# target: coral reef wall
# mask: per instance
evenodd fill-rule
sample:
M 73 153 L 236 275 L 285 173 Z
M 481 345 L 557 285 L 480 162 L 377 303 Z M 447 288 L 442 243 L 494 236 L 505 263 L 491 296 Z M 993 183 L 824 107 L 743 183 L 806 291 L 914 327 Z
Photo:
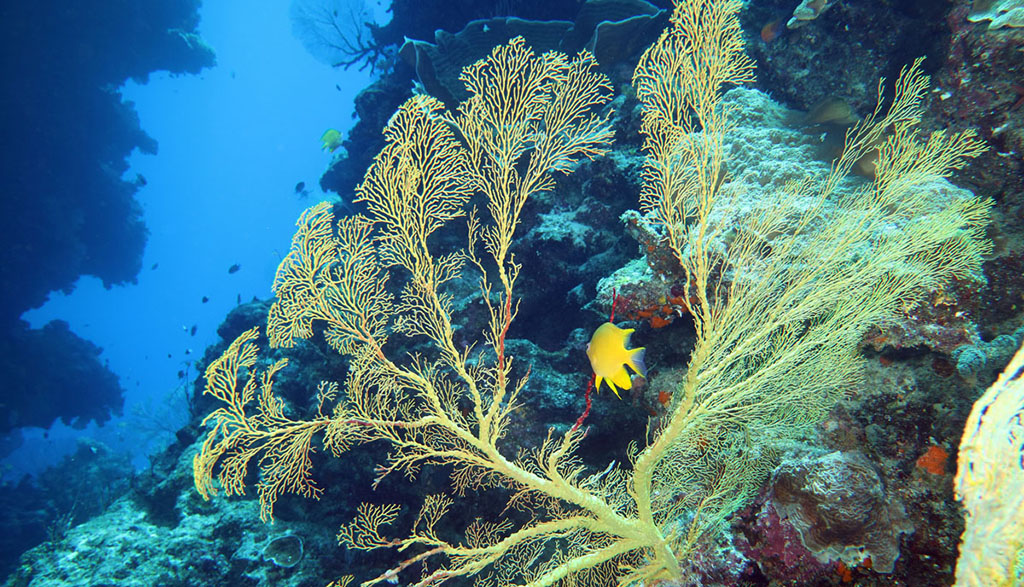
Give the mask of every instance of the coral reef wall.
M 199 0 L 83 3 L 46 0 L 38 2 L 7 2 L 0 9 L 0 137 L 0 155 L 5 170 L 0 176 L 0 293 L 0 333 L 5 349 L 0 365 L 9 376 L 5 384 L 6 419 L 0 427 L 0 433 L 26 425 L 47 426 L 59 417 L 66 421 L 104 420 L 121 407 L 121 390 L 114 375 L 96 359 L 100 350 L 59 324 L 34 332 L 18 318 L 23 311 L 42 305 L 53 290 L 70 291 L 81 275 L 93 275 L 109 286 L 135 281 L 148 234 L 135 195 L 145 180 L 137 176 L 126 180 L 127 156 L 135 149 L 156 153 L 157 143 L 142 130 L 132 103 L 123 101 L 117 87 L 129 78 L 143 83 L 151 72 L 195 73 L 215 63 L 213 52 L 194 32 L 198 22 Z M 65 365 L 64 372 L 83 376 L 71 383 L 54 375 L 55 369 L 31 369 L 31 365 Z
M 139 269 L 147 234 L 134 195 L 139 186 L 120 177 L 127 169 L 125 158 L 136 148 L 155 153 L 157 143 L 142 131 L 131 103 L 123 102 L 116 87 L 129 78 L 144 81 L 151 71 L 195 72 L 214 63 L 213 52 L 192 32 L 198 23 L 197 0 L 169 2 L 112 2 L 83 4 L 59 2 L 5 3 L 0 20 L 3 58 L 0 62 L 0 75 L 4 81 L 0 95 L 0 129 L 4 138 L 2 155 L 6 172 L 0 178 L 3 195 L 0 211 L 0 262 L 7 269 L 2 280 L 2 321 L 8 321 L 25 310 L 43 304 L 49 291 L 69 289 L 80 274 L 94 275 L 108 285 L 133 281 Z

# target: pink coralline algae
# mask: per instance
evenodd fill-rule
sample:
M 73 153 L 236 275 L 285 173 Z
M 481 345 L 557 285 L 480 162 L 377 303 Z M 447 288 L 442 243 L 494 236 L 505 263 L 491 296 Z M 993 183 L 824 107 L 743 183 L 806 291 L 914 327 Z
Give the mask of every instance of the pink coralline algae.
M 890 573 L 899 555 L 899 535 L 913 531 L 902 505 L 886 492 L 884 484 L 871 462 L 861 452 L 835 452 L 822 456 L 783 463 L 775 471 L 772 482 L 771 503 L 780 519 L 791 525 L 799 534 L 801 543 L 820 562 L 840 561 L 849 566 L 859 565 L 869 559 L 874 572 Z
M 804 545 L 799 532 L 789 521 L 781 518 L 775 509 L 772 501 L 768 499 L 757 513 L 753 525 L 747 533 L 747 540 L 740 548 L 746 556 L 757 564 L 762 574 L 778 583 L 792 585 L 805 585 L 812 584 L 830 574 L 832 565 L 820 561 Z

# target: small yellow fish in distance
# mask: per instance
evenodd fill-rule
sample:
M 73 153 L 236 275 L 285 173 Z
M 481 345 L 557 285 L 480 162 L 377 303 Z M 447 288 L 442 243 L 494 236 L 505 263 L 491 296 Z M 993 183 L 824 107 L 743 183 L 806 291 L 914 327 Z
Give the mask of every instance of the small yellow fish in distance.
M 644 363 L 645 348 L 629 349 L 625 348 L 634 329 L 622 329 L 607 321 L 595 331 L 587 348 L 587 353 L 595 375 L 595 387 L 599 392 L 602 381 L 621 399 L 618 390 L 629 390 L 632 384 L 630 375 L 626 368 L 627 366 L 636 373 L 646 377 L 646 369 Z
M 342 135 L 338 130 L 332 129 L 327 129 L 321 137 L 322 146 L 322 150 L 327 150 L 332 153 L 342 145 Z

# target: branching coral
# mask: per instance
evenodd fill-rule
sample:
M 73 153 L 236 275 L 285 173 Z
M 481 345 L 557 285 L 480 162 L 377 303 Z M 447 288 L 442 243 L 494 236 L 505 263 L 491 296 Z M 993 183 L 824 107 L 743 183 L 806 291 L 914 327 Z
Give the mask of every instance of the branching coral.
M 649 157 L 641 203 L 651 223 L 659 228 L 685 271 L 688 294 L 681 297 L 696 322 L 697 341 L 671 417 L 644 454 L 652 454 L 651 483 L 665 494 L 680 495 L 699 512 L 688 528 L 689 540 L 715 528 L 760 485 L 774 460 L 771 444 L 755 439 L 785 439 L 818 422 L 862 368 L 856 350 L 867 327 L 892 321 L 897 312 L 946 280 L 977 276 L 987 246 L 983 233 L 990 203 L 976 199 L 961 199 L 938 211 L 915 186 L 956 169 L 984 149 L 972 133 L 949 134 L 939 131 L 920 141 L 916 130 L 928 81 L 916 62 L 900 74 L 891 106 L 883 111 L 881 84 L 877 109 L 848 133 L 844 152 L 824 178 L 809 177 L 776 194 L 777 199 L 751 214 L 743 227 L 731 227 L 716 222 L 717 212 L 735 206 L 740 195 L 722 188 L 722 135 L 729 131 L 728 111 L 711 81 L 734 83 L 748 79 L 750 66 L 735 47 L 702 46 L 715 36 L 700 28 L 715 16 L 694 13 L 672 47 L 662 39 L 639 64 L 634 82 L 645 109 L 643 125 Z M 839 199 L 833 192 L 857 160 L 876 147 L 879 151 L 875 181 Z M 640 462 L 635 477 L 646 473 Z
M 367 68 L 375 69 L 385 50 L 374 38 L 373 13 L 363 0 L 293 0 L 290 7 L 290 15 L 294 34 L 314 57 L 330 66 L 347 68 L 358 64 L 360 70 Z
M 738 0 L 695 0 L 678 3 L 670 27 L 640 60 L 634 81 L 643 110 L 647 159 L 641 205 L 682 266 L 688 292 L 681 299 L 697 324 L 697 343 L 663 426 L 652 430 L 646 446 L 629 448 L 630 463 L 590 475 L 576 454 L 584 430 L 552 433 L 534 450 L 509 458 L 498 447 L 529 378 L 515 378 L 504 340 L 518 309 L 514 291 L 520 268 L 512 252 L 521 212 L 529 197 L 554 187 L 553 173 L 572 171 L 580 160 L 604 154 L 612 138 L 605 107 L 611 89 L 590 55 L 535 54 L 518 38 L 463 71 L 470 97 L 452 114 L 433 98 L 418 96 L 405 103 L 388 124 L 386 143 L 357 192 L 369 213 L 336 220 L 325 203 L 303 213 L 291 250 L 279 268 L 267 330 L 272 346 L 287 347 L 322 327 L 328 344 L 351 360 L 344 385 L 321 384 L 317 418 L 291 421 L 271 391 L 280 362 L 242 383 L 243 372 L 256 366 L 255 331 L 244 334 L 207 370 L 208 391 L 226 405 L 206 419 L 214 424 L 194 462 L 197 489 L 206 497 L 215 493 L 215 475 L 228 494 L 242 494 L 247 467 L 255 459 L 260 469 L 259 492 L 265 518 L 281 493 L 320 495 L 310 476 L 310 438 L 320 432 L 335 455 L 370 439 L 384 441 L 392 451 L 378 469 L 378 480 L 396 471 L 412 477 L 429 464 L 450 470 L 454 495 L 502 487 L 511 507 L 531 511 L 531 521 L 517 527 L 507 520 L 472 523 L 459 544 L 448 541 L 435 528 L 456 499 L 447 495 L 427 495 L 407 537 L 389 538 L 383 529 L 397 520 L 397 504 L 364 504 L 338 535 L 343 545 L 358 549 L 397 548 L 406 559 L 363 585 L 374 585 L 419 567 L 419 587 L 472 576 L 479 585 L 604 585 L 688 578 L 688 558 L 762 482 L 774 460 L 773 440 L 790 437 L 820 417 L 859 368 L 855 348 L 867 326 L 884 321 L 929 286 L 977 271 L 987 205 L 972 199 L 930 214 L 913 187 L 923 179 L 946 173 L 980 148 L 972 136 L 937 133 L 921 143 L 913 132 L 926 82 L 915 64 L 897 80 L 894 104 L 883 116 L 881 108 L 849 134 L 845 153 L 825 178 L 809 178 L 778 195 L 778 202 L 740 228 L 725 249 L 712 245 L 725 229 L 713 221 L 716 209 L 734 202 L 736 195 L 723 188 L 722 136 L 729 130 L 729 111 L 719 102 L 723 86 L 749 81 L 753 67 L 742 51 Z M 451 287 L 468 266 L 476 271 L 488 317 L 480 347 L 456 345 Z M 877 179 L 826 215 L 824 203 L 855 161 L 880 144 Z M 475 192 L 486 200 L 487 215 L 468 214 L 468 247 L 438 255 L 429 235 L 461 215 Z M 394 360 L 387 339 L 395 334 L 428 341 L 431 352 Z M 388 278 L 402 285 L 395 296 L 385 287 Z

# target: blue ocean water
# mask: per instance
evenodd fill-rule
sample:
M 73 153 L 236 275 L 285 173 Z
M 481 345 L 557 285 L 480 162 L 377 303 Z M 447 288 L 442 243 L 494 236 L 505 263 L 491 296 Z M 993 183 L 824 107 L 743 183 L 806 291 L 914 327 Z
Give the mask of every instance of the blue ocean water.
M 218 339 L 216 329 L 227 311 L 244 301 L 268 296 L 275 270 L 290 242 L 294 219 L 306 207 L 325 197 L 317 181 L 331 155 L 320 150 L 319 136 L 330 126 L 345 131 L 352 122 L 354 95 L 370 81 L 366 72 L 335 70 L 314 59 L 292 34 L 287 4 L 253 10 L 248 3 L 218 2 L 201 6 L 198 33 L 215 50 L 218 64 L 195 75 L 155 72 L 145 84 L 128 80 L 118 90 L 124 101 L 134 103 L 142 128 L 160 144 L 157 155 L 133 151 L 125 178 L 145 177 L 146 183 L 137 194 L 150 233 L 137 283 L 106 289 L 98 279 L 84 276 L 75 283 L 73 293 L 53 292 L 45 305 L 22 316 L 37 329 L 53 319 L 67 320 L 72 330 L 103 348 L 101 359 L 117 374 L 125 393 L 124 415 L 96 428 L 93 424 L 79 432 L 57 422 L 51 430 L 24 429 L 24 444 L 5 459 L 4 480 L 17 480 L 24 472 L 38 472 L 73 451 L 81 434 L 100 439 L 114 450 L 128 452 L 137 468 L 145 466 L 149 454 L 171 440 L 169 434 L 188 421 L 185 393 L 199 374 L 193 365 L 206 347 Z M 306 183 L 305 195 L 295 192 L 297 182 Z

